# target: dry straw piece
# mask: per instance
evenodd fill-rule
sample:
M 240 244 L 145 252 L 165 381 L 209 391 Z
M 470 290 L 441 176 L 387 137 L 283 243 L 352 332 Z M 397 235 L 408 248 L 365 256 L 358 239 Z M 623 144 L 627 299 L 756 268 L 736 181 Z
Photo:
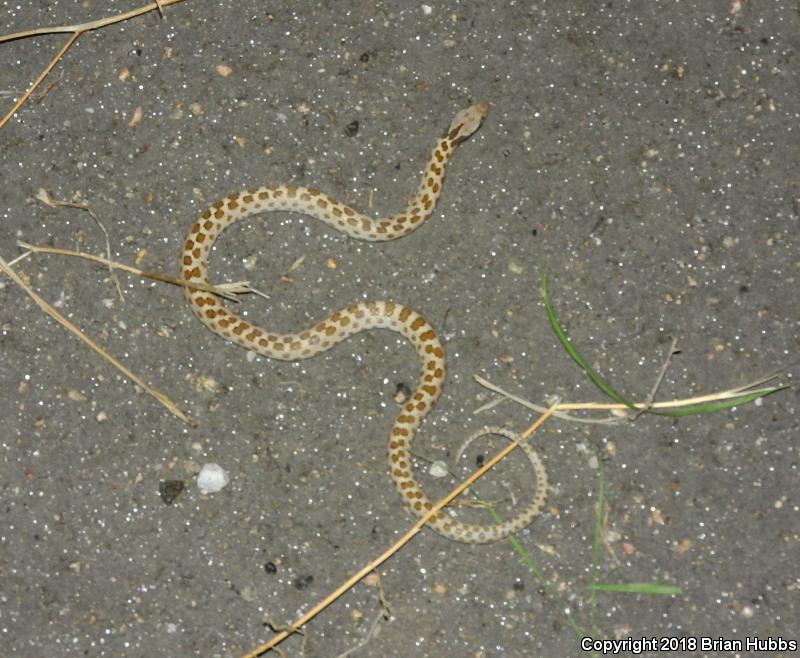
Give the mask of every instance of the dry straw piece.
M 529 437 L 552 416 L 555 409 L 554 404 L 520 435 L 516 441 L 510 443 L 497 453 L 480 468 L 473 473 L 447 495 L 434 504 L 425 516 L 419 518 L 414 525 L 389 549 L 354 574 L 323 600 L 318 603 L 286 629 L 281 631 L 269 641 L 241 656 L 241 658 L 254 658 L 273 648 L 293 633 L 298 631 L 314 617 L 393 555 L 421 531 L 427 523 L 436 513 L 455 499 L 467 488 L 486 473 Z
M 0 120 L 0 130 L 10 120 L 49 74 L 58 62 L 82 34 L 156 10 L 163 16 L 163 8 L 169 5 L 184 1 L 182 0 L 160 0 L 122 14 L 81 24 L 65 26 L 58 26 L 28 30 L 0 37 L 0 43 L 39 35 L 61 33 L 70 33 L 70 37 L 56 55 L 28 89 L 17 101 L 11 109 Z
M 195 427 L 197 423 L 185 415 L 172 400 L 159 391 L 151 387 L 119 361 L 105 351 L 93 340 L 63 316 L 52 306 L 25 283 L 22 279 L 5 260 L 0 257 L 0 269 L 13 281 L 18 285 L 49 315 L 124 374 L 128 378 L 165 406 L 168 410 L 188 425 Z

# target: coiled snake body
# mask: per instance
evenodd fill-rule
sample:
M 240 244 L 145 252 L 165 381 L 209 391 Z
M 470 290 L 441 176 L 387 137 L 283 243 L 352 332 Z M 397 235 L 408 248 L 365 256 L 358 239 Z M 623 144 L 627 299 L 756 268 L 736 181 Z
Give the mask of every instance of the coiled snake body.
M 396 418 L 389 437 L 389 466 L 394 483 L 406 505 L 415 515 L 422 516 L 433 506 L 414 479 L 409 453 L 415 432 L 440 395 L 445 378 L 445 356 L 438 335 L 428 322 L 416 312 L 400 304 L 388 301 L 372 301 L 354 304 L 297 333 L 279 333 L 258 327 L 237 316 L 212 294 L 196 288 L 185 287 L 185 295 L 195 314 L 204 325 L 227 340 L 272 359 L 295 360 L 309 358 L 327 350 L 354 334 L 374 328 L 390 329 L 403 335 L 411 342 L 420 358 L 422 369 L 417 387 Z M 309 215 L 352 237 L 367 241 L 393 240 L 408 234 L 420 226 L 431 213 L 441 193 L 446 166 L 456 146 L 477 130 L 488 111 L 488 102 L 482 101 L 457 114 L 446 133 L 437 143 L 427 164 L 421 185 L 404 211 L 381 219 L 369 218 L 316 189 L 289 185 L 253 188 L 217 201 L 204 211 L 189 232 L 182 253 L 182 274 L 186 281 L 208 283 L 207 261 L 214 243 L 223 230 L 233 222 L 256 213 L 272 211 L 291 211 Z M 428 522 L 432 528 L 448 538 L 469 543 L 485 543 L 498 540 L 528 525 L 545 505 L 547 478 L 543 465 L 532 448 L 522 443 L 536 474 L 536 487 L 533 499 L 516 517 L 497 525 L 465 524 L 441 510 Z M 482 433 L 495 432 L 514 438 L 507 431 L 486 428 Z

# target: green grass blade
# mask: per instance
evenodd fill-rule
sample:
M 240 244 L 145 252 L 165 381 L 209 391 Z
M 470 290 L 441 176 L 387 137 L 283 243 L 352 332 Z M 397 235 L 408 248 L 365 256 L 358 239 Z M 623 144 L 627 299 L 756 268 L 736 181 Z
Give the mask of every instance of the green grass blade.
M 598 462 L 598 488 L 597 499 L 593 507 L 594 515 L 594 532 L 592 562 L 592 569 L 590 589 L 590 614 L 591 626 L 595 627 L 595 616 L 597 604 L 596 589 L 600 573 L 603 544 L 603 534 L 605 514 L 605 479 L 603 458 L 599 449 L 595 449 Z
M 623 404 L 635 411 L 642 411 L 619 393 L 597 373 L 592 368 L 572 344 L 558 320 L 553 306 L 549 296 L 548 285 L 548 277 L 546 271 L 542 275 L 540 292 L 544 301 L 548 319 L 563 348 L 592 381 L 604 394 L 617 403 Z M 681 417 L 690 415 L 712 413 L 748 403 L 787 388 L 789 386 L 783 385 L 760 391 L 745 394 L 733 398 L 705 403 L 676 409 L 666 410 L 647 409 L 646 412 L 658 415 L 674 417 Z
M 696 414 L 712 413 L 718 411 L 727 409 L 745 404 L 766 396 L 788 388 L 787 384 L 766 390 L 750 393 L 728 399 L 710 402 L 692 406 L 670 410 L 653 410 L 652 413 L 668 416 L 679 417 Z
M 542 275 L 540 291 L 544 301 L 547 315 L 552 327 L 564 349 L 599 389 L 611 399 L 630 408 L 635 409 L 634 405 L 626 399 L 596 373 L 572 344 L 558 321 L 557 317 L 549 297 L 547 272 Z
M 559 601 L 560 595 L 558 592 L 535 563 L 532 557 L 516 537 L 515 535 L 511 534 L 506 539 L 512 546 L 522 561 L 533 575 L 545 591 L 555 601 Z M 565 620 L 572 630 L 578 639 L 586 635 L 586 631 L 582 629 L 573 615 L 568 609 L 562 608 L 561 613 Z M 492 517 L 495 523 L 501 524 L 504 520 L 491 505 L 486 504 L 479 496 L 473 486 L 466 490 L 480 502 L 484 504 L 486 509 Z

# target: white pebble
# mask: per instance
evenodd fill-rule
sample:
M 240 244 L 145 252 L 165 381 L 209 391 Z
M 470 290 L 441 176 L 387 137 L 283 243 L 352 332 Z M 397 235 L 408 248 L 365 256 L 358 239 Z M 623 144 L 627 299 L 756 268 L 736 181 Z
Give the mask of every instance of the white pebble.
M 201 494 L 206 494 L 215 493 L 223 489 L 230 481 L 230 477 L 222 467 L 215 463 L 210 463 L 203 466 L 197 478 L 197 485 Z
M 435 461 L 430 464 L 429 469 L 429 474 L 433 477 L 442 478 L 448 475 L 449 471 L 446 463 L 442 461 Z

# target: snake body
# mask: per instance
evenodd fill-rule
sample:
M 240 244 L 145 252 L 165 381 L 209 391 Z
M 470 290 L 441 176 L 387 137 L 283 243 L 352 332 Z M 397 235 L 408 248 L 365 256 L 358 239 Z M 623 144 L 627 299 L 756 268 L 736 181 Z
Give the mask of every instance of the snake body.
M 408 307 L 389 301 L 370 301 L 354 304 L 299 332 L 281 333 L 261 328 L 239 317 L 212 294 L 196 288 L 184 287 L 186 297 L 195 314 L 205 326 L 225 339 L 269 358 L 284 360 L 306 359 L 326 351 L 354 334 L 375 328 L 384 328 L 400 333 L 413 344 L 423 367 L 416 388 L 395 419 L 389 438 L 389 467 L 396 488 L 408 508 L 417 516 L 423 515 L 433 506 L 414 479 L 409 452 L 415 432 L 440 395 L 445 379 L 445 355 L 437 333 L 423 317 Z M 478 129 L 488 111 L 488 102 L 482 101 L 457 113 L 448 130 L 438 141 L 428 161 L 419 189 L 404 211 L 381 219 L 370 218 L 314 188 L 288 185 L 255 188 L 232 194 L 207 208 L 191 228 L 182 251 L 182 272 L 184 280 L 208 284 L 207 261 L 216 240 L 225 228 L 238 220 L 260 212 L 290 211 L 309 215 L 354 238 L 367 241 L 388 241 L 407 235 L 420 226 L 431 213 L 441 193 L 447 165 L 456 147 Z M 525 447 L 536 474 L 536 489 L 532 501 L 514 519 L 495 525 L 477 525 L 464 523 L 441 510 L 428 523 L 433 529 L 450 539 L 470 543 L 485 543 L 498 540 L 530 524 L 545 504 L 547 480 L 545 469 L 531 447 Z

